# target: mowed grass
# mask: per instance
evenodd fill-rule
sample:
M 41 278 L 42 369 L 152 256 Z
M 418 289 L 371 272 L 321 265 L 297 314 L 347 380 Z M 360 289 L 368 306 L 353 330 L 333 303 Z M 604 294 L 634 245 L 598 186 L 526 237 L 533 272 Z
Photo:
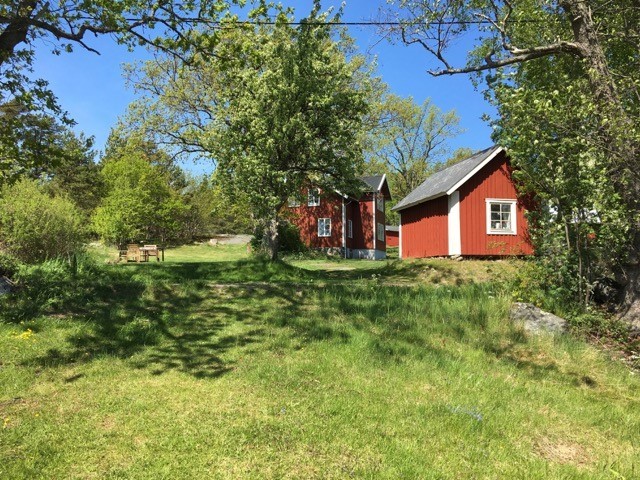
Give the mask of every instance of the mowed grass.
M 249 258 L 236 247 L 197 246 L 168 251 L 166 263 L 104 265 L 79 299 L 52 315 L 0 326 L 0 478 L 462 478 L 639 478 L 640 384 L 637 375 L 588 345 L 568 337 L 529 337 L 507 321 L 510 293 L 496 282 L 504 277 L 501 264 L 435 261 L 413 263 L 328 261 L 324 270 L 316 260 L 276 264 Z M 231 260 L 224 260 L 224 248 L 229 248 Z

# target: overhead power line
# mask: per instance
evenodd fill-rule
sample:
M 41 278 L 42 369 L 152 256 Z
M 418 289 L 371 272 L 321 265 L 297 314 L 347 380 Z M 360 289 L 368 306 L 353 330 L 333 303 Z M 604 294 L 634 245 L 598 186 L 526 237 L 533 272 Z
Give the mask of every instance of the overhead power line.
M 492 25 L 495 23 L 488 20 L 470 20 L 466 21 L 460 20 L 450 20 L 427 22 L 422 23 L 420 22 L 378 21 L 335 21 L 323 22 L 295 21 L 289 21 L 285 22 L 273 20 L 274 21 L 248 21 L 244 20 L 227 23 L 221 22 L 214 22 L 224 26 L 232 26 L 233 24 L 244 25 L 277 25 L 279 24 L 297 26 L 302 25 L 325 25 L 348 26 L 403 26 L 416 25 L 427 26 L 450 25 Z M 511 24 L 526 23 L 542 23 L 546 20 L 526 19 L 509 20 L 505 23 Z

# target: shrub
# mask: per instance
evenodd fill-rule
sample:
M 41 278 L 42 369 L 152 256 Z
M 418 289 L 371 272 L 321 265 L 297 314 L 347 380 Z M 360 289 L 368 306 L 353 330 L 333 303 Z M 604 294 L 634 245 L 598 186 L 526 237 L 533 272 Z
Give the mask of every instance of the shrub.
M 278 233 L 280 245 L 279 252 L 282 253 L 295 253 L 306 252 L 308 249 L 301 239 L 299 229 L 294 225 L 287 222 L 283 222 L 278 225 Z M 263 248 L 263 228 L 257 228 L 250 243 L 252 250 L 256 252 L 261 252 Z
M 16 273 L 21 263 L 13 256 L 5 252 L 0 251 L 0 276 L 4 276 L 11 277 Z
M 65 197 L 49 197 L 34 180 L 23 180 L 18 183 L 3 190 L 0 200 L 0 242 L 9 254 L 24 262 L 35 263 L 58 258 L 67 258 L 81 249 L 85 233 L 82 216 L 75 204 Z

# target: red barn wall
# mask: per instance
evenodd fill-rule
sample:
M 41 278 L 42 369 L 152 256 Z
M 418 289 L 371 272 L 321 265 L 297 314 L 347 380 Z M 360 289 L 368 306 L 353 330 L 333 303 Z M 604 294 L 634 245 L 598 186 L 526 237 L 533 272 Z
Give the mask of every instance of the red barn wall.
M 373 212 L 375 207 L 371 195 L 368 194 L 359 200 L 354 217 L 354 222 L 353 226 L 354 230 L 354 249 L 373 249 Z
M 342 198 L 335 194 L 328 194 L 321 192 L 319 206 L 308 206 L 307 197 L 307 190 L 305 189 L 300 207 L 287 207 L 290 214 L 290 220 L 299 228 L 302 241 L 312 248 L 342 248 Z M 331 218 L 331 237 L 318 237 L 318 218 Z
M 387 247 L 398 247 L 399 245 L 399 232 L 393 231 L 387 231 L 386 234 L 386 243 Z
M 524 205 L 519 199 L 517 206 L 517 235 L 493 235 L 487 234 L 486 199 L 514 199 L 518 197 L 516 188 L 512 181 L 510 164 L 502 151 L 497 158 L 491 161 L 472 178 L 465 183 L 459 190 L 460 194 L 460 223 L 461 255 L 494 256 L 532 254 L 533 249 L 529 235 Z
M 446 195 L 401 211 L 402 247 L 401 258 L 416 258 L 448 255 L 448 200 Z

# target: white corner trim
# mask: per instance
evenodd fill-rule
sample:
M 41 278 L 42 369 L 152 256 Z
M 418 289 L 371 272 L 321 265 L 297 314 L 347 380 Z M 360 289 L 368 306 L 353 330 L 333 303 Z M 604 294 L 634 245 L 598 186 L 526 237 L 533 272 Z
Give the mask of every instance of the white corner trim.
M 447 195 L 450 195 L 461 187 L 465 183 L 474 176 L 485 166 L 499 154 L 499 153 L 504 151 L 503 147 L 498 147 L 497 149 L 475 168 L 453 186 L 447 191 Z
M 402 214 L 400 213 L 399 232 L 399 256 L 398 254 L 399 259 L 402 259 Z
M 485 198 L 486 210 L 486 231 L 487 235 L 509 235 L 516 236 L 518 231 L 517 226 L 517 199 L 505 199 Z M 496 231 L 491 229 L 491 221 L 490 204 L 492 203 L 507 203 L 511 205 L 511 213 L 512 227 L 511 231 Z
M 372 195 L 373 220 L 373 227 L 372 225 L 373 233 L 373 248 L 375 249 L 377 246 L 376 230 L 377 224 L 376 214 L 377 210 L 377 205 L 376 207 L 377 199 L 377 194 L 375 191 Z
M 461 255 L 461 243 L 460 210 L 460 206 L 459 191 L 456 191 L 448 196 L 448 252 L 449 256 Z
M 386 174 L 387 173 L 383 174 L 381 181 L 378 187 L 377 191 L 381 191 L 382 186 L 386 178 Z

